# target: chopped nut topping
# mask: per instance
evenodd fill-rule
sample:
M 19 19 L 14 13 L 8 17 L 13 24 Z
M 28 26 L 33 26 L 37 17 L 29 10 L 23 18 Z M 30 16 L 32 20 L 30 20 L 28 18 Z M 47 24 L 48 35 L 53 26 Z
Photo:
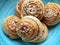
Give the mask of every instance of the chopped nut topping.
M 18 24 L 18 19 L 16 18 L 17 19 L 13 18 L 9 18 L 9 20 L 6 20 L 9 22 L 7 23 L 9 28 L 14 31 L 16 30 L 17 22 Z
M 41 5 L 39 1 L 33 3 L 33 1 L 31 2 L 26 3 L 25 5 L 23 6 L 23 12 L 24 14 L 23 14 L 24 16 L 29 14 L 29 15 L 32 15 L 35 16 L 36 15 L 36 17 L 38 17 L 38 15 L 41 15 L 42 14 L 42 8 L 43 8 L 42 4 Z M 39 10 L 39 11 L 38 11 Z M 38 13 L 39 12 L 39 13 Z
M 49 18 L 53 16 L 57 16 L 57 11 L 54 9 L 51 8 L 53 7 L 49 8 L 45 11 L 44 15 L 45 17 L 49 17 Z
M 20 32 L 20 35 L 22 35 L 23 38 L 25 34 L 25 37 L 29 36 L 34 29 L 34 27 L 31 27 L 33 26 L 25 22 L 22 23 L 21 22 L 19 27 L 21 28 L 15 29 Z

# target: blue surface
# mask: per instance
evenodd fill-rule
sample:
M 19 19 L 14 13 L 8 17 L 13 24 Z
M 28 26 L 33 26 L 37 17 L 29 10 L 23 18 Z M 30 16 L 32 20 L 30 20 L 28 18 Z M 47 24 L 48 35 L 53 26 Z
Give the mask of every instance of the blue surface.
M 9 38 L 9 37 L 4 34 L 2 27 L 2 23 L 3 21 L 7 16 L 16 15 L 15 10 L 16 2 L 17 4 L 18 0 L 0 0 L 0 43 L 3 45 L 60 45 L 60 23 L 53 27 L 49 27 L 49 32 L 48 37 L 44 42 L 36 44 L 32 43 L 23 42 L 21 39 L 13 40 Z M 55 2 L 59 4 L 60 4 L 60 0 L 42 0 L 44 3 L 45 4 L 49 2 Z

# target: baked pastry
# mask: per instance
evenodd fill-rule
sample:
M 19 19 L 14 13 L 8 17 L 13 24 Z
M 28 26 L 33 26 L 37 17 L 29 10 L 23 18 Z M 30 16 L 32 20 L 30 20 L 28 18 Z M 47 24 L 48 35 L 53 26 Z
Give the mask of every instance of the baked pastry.
M 9 16 L 4 20 L 3 25 L 3 29 L 6 34 L 12 39 L 15 39 L 20 37 L 16 34 L 16 28 L 18 24 L 19 20 L 20 19 L 15 16 Z
M 41 20 L 41 19 L 43 16 L 43 11 L 44 5 L 41 0 L 26 0 L 28 1 L 24 0 L 23 3 L 17 3 L 16 10 L 17 15 L 18 17 L 29 16 L 34 16 Z
M 51 26 L 55 25 L 59 22 L 60 18 L 60 13 L 59 15 L 60 9 L 60 8 L 58 4 L 54 3 L 49 3 L 45 5 L 44 12 L 44 18 L 43 16 L 42 20 L 46 25 Z
M 33 42 L 33 43 L 37 43 L 42 41 L 46 39 L 48 34 L 48 30 L 47 27 L 38 20 L 38 19 L 32 16 L 26 16 L 21 19 L 16 29 L 17 33 L 22 38 L 22 40 L 27 42 Z M 41 37 L 41 34 L 43 34 L 42 37 Z M 41 38 L 41 40 L 39 40 Z M 44 31 L 44 30 L 46 30 Z M 46 29 L 45 29 L 46 28 Z M 43 32 L 44 32 L 44 33 Z

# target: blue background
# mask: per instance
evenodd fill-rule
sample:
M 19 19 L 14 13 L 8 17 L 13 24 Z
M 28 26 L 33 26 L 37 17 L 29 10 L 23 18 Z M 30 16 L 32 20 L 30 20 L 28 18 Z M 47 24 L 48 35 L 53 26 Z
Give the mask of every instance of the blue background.
M 2 27 L 2 23 L 3 21 L 7 16 L 16 15 L 15 10 L 16 2 L 17 4 L 18 0 L 0 0 L 0 43 L 3 45 L 60 45 L 60 21 L 59 24 L 55 25 L 57 26 L 49 27 L 49 31 L 47 39 L 43 42 L 37 44 L 24 42 L 20 39 L 13 40 L 9 38 L 9 37 L 4 34 Z M 49 2 L 54 2 L 60 4 L 60 0 L 42 0 L 44 3 L 45 4 Z

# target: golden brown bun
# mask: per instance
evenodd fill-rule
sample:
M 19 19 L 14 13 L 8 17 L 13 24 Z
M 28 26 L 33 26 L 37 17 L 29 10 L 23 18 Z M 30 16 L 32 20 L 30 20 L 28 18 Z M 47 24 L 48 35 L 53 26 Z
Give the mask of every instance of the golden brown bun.
M 43 11 L 44 5 L 41 0 L 28 0 L 26 1 L 26 0 L 22 2 L 24 3 L 17 3 L 16 9 L 16 13 L 19 18 L 25 16 L 34 16 L 41 20 L 41 19 L 43 16 Z M 20 4 L 20 5 L 19 6 L 19 4 Z
M 3 25 L 3 29 L 6 34 L 12 39 L 15 39 L 19 37 L 16 33 L 16 28 L 19 21 L 19 18 L 18 18 L 14 16 L 9 16 L 4 20 Z
M 59 15 L 60 10 L 59 5 L 55 3 L 49 3 L 45 5 L 44 12 L 44 16 L 42 20 L 46 25 L 51 26 L 56 25 L 60 20 L 60 13 Z
M 22 40 L 27 42 L 33 42 L 36 43 L 35 41 L 40 38 L 40 35 L 44 29 L 44 27 L 43 24 L 36 18 L 32 16 L 26 16 L 21 19 L 17 27 L 17 33 L 22 38 Z M 43 37 L 43 38 L 46 38 L 46 37 Z M 39 41 L 37 41 L 37 44 Z M 27 29 L 26 27 L 28 27 Z M 47 32 L 49 32 L 47 31 Z M 29 32 L 30 32 L 30 33 Z M 29 33 L 29 34 L 28 33 Z M 46 35 L 46 34 L 45 34 Z M 43 39 L 44 40 L 44 39 Z M 41 41 L 40 41 L 41 42 Z

